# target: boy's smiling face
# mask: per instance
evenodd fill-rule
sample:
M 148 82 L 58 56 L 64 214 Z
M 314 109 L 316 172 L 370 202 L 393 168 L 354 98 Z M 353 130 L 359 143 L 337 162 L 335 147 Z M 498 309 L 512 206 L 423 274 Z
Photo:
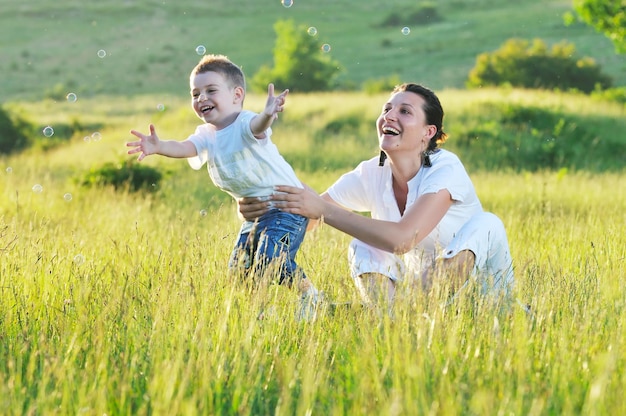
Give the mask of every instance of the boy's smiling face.
M 210 71 L 209 72 L 199 73 L 190 77 L 191 104 L 197 116 L 207 123 L 214 125 L 217 130 L 223 129 L 234 122 L 241 110 L 244 96 L 244 91 L 242 87 L 238 86 L 231 86 L 222 75 L 216 72 Z

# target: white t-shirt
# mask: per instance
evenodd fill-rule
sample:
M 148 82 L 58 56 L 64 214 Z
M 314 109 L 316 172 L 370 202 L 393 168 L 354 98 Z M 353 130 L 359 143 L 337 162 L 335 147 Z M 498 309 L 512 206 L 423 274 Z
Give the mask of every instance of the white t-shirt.
M 206 162 L 209 174 L 215 185 L 235 198 L 251 196 L 267 196 L 273 194 L 275 185 L 287 185 L 302 187 L 293 169 L 284 159 L 271 139 L 271 128 L 266 130 L 264 139 L 256 139 L 251 131 L 250 122 L 256 114 L 251 111 L 243 110 L 232 124 L 220 130 L 216 130 L 212 124 L 204 124 L 197 127 L 195 133 L 188 138 L 196 147 L 197 155 L 188 159 L 190 166 L 197 171 Z
M 473 215 L 482 211 L 482 207 L 473 185 L 463 165 L 456 155 L 446 150 L 442 149 L 430 156 L 432 167 L 422 166 L 416 176 L 408 182 L 409 190 L 407 198 L 406 211 L 412 206 L 420 195 L 437 192 L 443 189 L 448 190 L 454 202 L 443 218 L 431 233 L 412 250 L 403 256 L 407 267 L 419 269 L 424 265 L 424 261 L 431 263 L 443 247 L 446 247 L 461 228 Z M 356 169 L 343 175 L 327 191 L 328 195 L 339 204 L 351 210 L 359 212 L 369 212 L 372 218 L 390 221 L 400 221 L 401 215 L 392 189 L 392 175 L 389 160 L 382 167 L 378 165 L 378 156 L 359 164 Z

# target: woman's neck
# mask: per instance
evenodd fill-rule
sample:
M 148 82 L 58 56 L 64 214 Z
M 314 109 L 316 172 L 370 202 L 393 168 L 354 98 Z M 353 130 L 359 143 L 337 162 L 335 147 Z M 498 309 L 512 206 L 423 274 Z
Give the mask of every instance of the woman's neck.
M 395 199 L 401 215 L 403 215 L 406 208 L 409 188 L 408 187 L 408 182 L 417 175 L 421 167 L 421 158 L 417 158 L 417 160 L 408 160 L 404 163 L 399 163 L 392 160 L 389 161 L 392 173 L 392 185 Z
M 422 165 L 421 157 L 414 158 L 416 159 L 400 160 L 401 161 L 391 159 L 391 157 L 389 161 L 392 173 L 394 180 L 405 184 L 413 178 L 419 171 Z

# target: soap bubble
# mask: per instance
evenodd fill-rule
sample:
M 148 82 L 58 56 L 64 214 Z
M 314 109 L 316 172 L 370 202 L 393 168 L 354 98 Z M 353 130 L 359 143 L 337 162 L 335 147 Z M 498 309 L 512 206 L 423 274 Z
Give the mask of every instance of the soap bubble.
M 281 4 L 286 8 L 290 8 L 293 5 L 294 1 L 292 0 L 281 0 Z
M 85 260 L 83 255 L 82 254 L 78 254 L 74 256 L 73 260 L 75 264 L 79 266 L 83 264 Z
M 207 210 L 203 209 L 201 211 L 200 209 L 200 214 L 203 218 L 204 217 L 207 215 Z
M 106 57 L 107 53 L 105 50 L 101 49 L 97 52 L 97 56 L 100 58 L 102 58 Z
M 39 184 L 36 184 L 32 187 L 32 191 L 35 193 L 41 193 L 43 190 L 43 186 Z
M 65 201 L 69 201 L 68 202 L 72 200 L 72 194 L 70 193 L 65 193 L 63 197 Z
M 68 93 L 66 97 L 67 101 L 72 103 L 77 101 L 77 95 L 74 93 Z
M 6 173 L 9 174 L 11 174 L 13 170 L 12 167 L 7 167 L 6 169 Z
M 89 136 L 85 136 L 83 140 L 86 142 L 90 142 L 91 141 L 91 137 Z
M 206 52 L 206 47 L 203 45 L 198 45 L 195 50 L 198 55 L 204 55 Z
M 164 111 L 165 109 L 165 105 L 161 103 L 157 105 L 157 110 L 160 111 Z
M 54 134 L 54 129 L 50 126 L 46 126 L 43 130 L 43 132 L 44 136 L 48 137 L 52 137 Z
M 102 137 L 100 132 L 95 132 L 91 135 L 91 139 L 94 141 L 100 141 Z
M 317 33 L 317 29 L 314 27 L 309 27 L 307 31 L 307 33 L 311 36 L 315 36 Z
M 401 33 L 404 35 L 409 35 L 410 33 L 410 28 L 408 27 L 404 27 L 401 29 Z
M 330 52 L 331 48 L 332 47 L 328 44 L 323 44 L 321 48 L 321 50 L 325 53 L 326 53 Z

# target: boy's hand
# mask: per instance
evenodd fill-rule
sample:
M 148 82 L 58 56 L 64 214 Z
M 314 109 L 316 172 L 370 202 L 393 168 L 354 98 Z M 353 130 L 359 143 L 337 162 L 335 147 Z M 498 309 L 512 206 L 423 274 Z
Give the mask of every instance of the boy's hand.
M 153 154 L 158 153 L 159 145 L 160 141 L 155 131 L 155 127 L 151 123 L 149 127 L 150 131 L 150 135 L 145 135 L 135 130 L 131 130 L 130 133 L 139 138 L 139 141 L 131 142 L 127 142 L 126 146 L 134 148 L 130 150 L 129 149 L 128 154 L 132 154 L 136 153 L 141 152 L 138 158 L 138 161 L 142 161 L 146 156 Z
M 277 96 L 274 95 L 274 86 L 271 82 L 268 86 L 268 97 L 266 102 L 266 106 L 264 112 L 265 115 L 273 119 L 277 118 L 279 113 L 283 111 L 284 106 L 286 99 L 286 97 L 289 91 L 288 89 L 285 90 Z
M 250 122 L 250 127 L 253 134 L 257 139 L 261 139 L 265 138 L 265 132 L 272 124 L 274 120 L 278 117 L 278 113 L 283 111 L 284 104 L 289 90 L 285 90 L 277 96 L 274 95 L 274 86 L 271 82 L 268 86 L 268 95 L 265 108 L 263 112 L 256 115 Z

